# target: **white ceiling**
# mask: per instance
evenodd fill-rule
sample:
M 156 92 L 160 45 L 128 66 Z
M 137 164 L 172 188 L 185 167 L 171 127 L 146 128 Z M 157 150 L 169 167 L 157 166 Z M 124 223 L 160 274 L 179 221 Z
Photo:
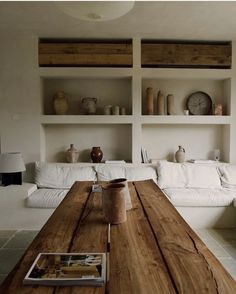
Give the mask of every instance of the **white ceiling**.
M 72 38 L 131 38 L 135 37 L 161 39 L 183 39 L 206 40 L 236 40 L 236 2 L 232 1 L 198 1 L 194 2 L 188 1 L 174 2 L 158 1 L 136 1 L 133 9 L 126 15 L 116 20 L 104 22 L 89 22 L 76 19 L 68 16 L 58 9 L 54 1 L 46 2 L 15 2 L 0 2 L 0 34 L 11 36 L 28 35 L 35 35 L 39 37 Z

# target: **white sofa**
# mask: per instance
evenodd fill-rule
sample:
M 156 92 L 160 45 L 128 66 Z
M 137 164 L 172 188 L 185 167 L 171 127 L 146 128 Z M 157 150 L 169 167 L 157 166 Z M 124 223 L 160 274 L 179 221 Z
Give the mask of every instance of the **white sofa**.
M 160 161 L 157 166 L 158 178 L 158 185 L 180 213 L 191 226 L 195 228 L 210 227 L 236 227 L 236 211 L 234 204 L 236 197 L 236 165 L 222 164 L 217 165 L 213 164 L 198 164 L 186 163 L 182 164 Z
M 153 179 L 159 186 L 180 213 L 193 228 L 214 227 L 236 227 L 236 210 L 234 206 L 234 200 L 236 204 L 236 166 L 228 164 L 223 165 L 186 163 L 182 164 L 161 161 L 156 165 L 146 166 L 148 165 L 137 166 L 130 164 L 118 165 L 120 164 L 89 164 L 85 166 L 81 166 L 81 164 L 68 164 L 48 163 L 36 162 L 36 175 L 35 179 L 38 189 L 26 198 L 26 206 L 29 208 L 39 209 L 46 208 L 51 209 L 57 207 L 68 191 L 71 186 L 76 180 L 80 181 L 84 180 L 91 181 L 105 181 L 117 178 L 126 178 L 130 181 L 137 180 Z
M 77 181 L 108 181 L 117 178 L 127 178 L 128 181 L 135 181 L 139 180 L 152 179 L 157 183 L 157 174 L 155 166 L 140 166 L 112 164 L 93 164 L 86 166 L 82 166 L 79 164 L 70 164 L 50 163 L 36 162 L 35 167 L 35 182 L 39 188 L 26 198 L 26 206 L 30 208 L 56 208 L 65 196 L 74 182 Z

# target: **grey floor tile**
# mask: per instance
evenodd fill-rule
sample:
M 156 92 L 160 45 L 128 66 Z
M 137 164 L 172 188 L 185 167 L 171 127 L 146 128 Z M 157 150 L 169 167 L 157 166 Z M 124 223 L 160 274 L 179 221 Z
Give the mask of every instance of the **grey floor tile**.
M 8 275 L 4 275 L 0 274 L 0 285 L 6 277 Z
M 0 237 L 0 248 L 10 239 L 8 238 L 4 238 Z
M 13 236 L 17 231 L 15 230 L 0 230 L 0 238 L 9 238 Z
M 16 233 L 14 237 L 7 242 L 4 247 L 5 248 L 27 248 L 34 238 L 37 235 L 38 231 L 20 231 Z
M 209 229 L 209 234 L 217 241 L 221 244 L 224 245 L 232 245 L 230 244 L 235 243 L 236 245 L 236 230 L 234 229 Z
M 224 257 L 231 257 L 229 253 L 221 246 L 214 240 L 213 239 L 211 240 L 204 240 L 204 242 L 208 248 L 217 258 Z
M 23 254 L 25 250 L 21 249 L 0 249 L 0 274 L 8 274 L 16 264 Z
M 204 241 L 207 240 L 213 240 L 213 239 L 210 234 L 209 235 L 208 229 L 196 229 L 194 230 L 197 235 L 198 235 L 200 239 Z
M 231 257 L 233 257 L 236 262 L 236 244 L 234 244 L 225 246 L 224 245 L 224 249 L 229 253 Z

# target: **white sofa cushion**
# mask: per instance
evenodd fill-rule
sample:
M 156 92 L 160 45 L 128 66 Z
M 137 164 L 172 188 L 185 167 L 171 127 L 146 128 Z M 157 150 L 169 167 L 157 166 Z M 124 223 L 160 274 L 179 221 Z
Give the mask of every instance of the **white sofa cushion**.
M 184 163 L 182 164 L 163 161 L 160 161 L 157 166 L 158 178 L 158 184 L 161 189 L 170 188 L 221 188 L 221 183 L 219 174 L 216 166 L 207 164 L 206 165 L 202 164 Z
M 40 162 L 35 162 L 35 182 L 39 188 L 45 188 L 69 189 L 75 181 L 96 181 L 96 174 L 94 168 L 91 166 L 82 167 L 75 164 L 72 165 L 70 164 L 48 163 Z
M 186 187 L 189 188 L 221 188 L 221 183 L 220 176 L 218 171 L 217 166 L 209 164 L 203 164 L 187 163 L 185 164 L 186 174 L 186 181 L 187 179 Z
M 64 198 L 65 196 L 69 190 L 55 189 L 45 189 L 41 188 L 43 189 L 38 189 L 34 192 L 28 197 L 26 199 L 26 206 L 32 208 L 56 208 Z
M 236 197 L 236 193 L 233 192 L 226 189 L 212 189 L 190 188 L 168 188 L 163 190 L 170 200 L 174 206 L 180 206 L 199 206 L 197 207 L 204 206 L 210 207 L 225 206 L 232 206 L 233 202 Z
M 233 165 L 229 164 L 227 165 L 223 165 L 218 167 L 221 177 L 222 185 L 223 187 L 231 189 L 236 189 L 236 165 Z
M 126 167 L 115 164 L 100 164 L 95 166 L 95 170 L 97 173 L 97 180 L 100 181 L 109 181 L 113 179 L 120 178 L 124 178 L 126 177 L 125 172 L 125 168 Z
M 161 189 L 162 189 L 170 187 L 185 187 L 186 185 L 186 178 L 184 165 L 179 163 L 174 163 L 165 161 L 161 161 L 157 164 L 158 184 Z
M 128 181 L 138 181 L 142 180 L 153 179 L 156 184 L 157 182 L 157 171 L 155 166 L 138 166 L 136 167 L 126 167 L 125 171 L 126 173 L 126 177 Z

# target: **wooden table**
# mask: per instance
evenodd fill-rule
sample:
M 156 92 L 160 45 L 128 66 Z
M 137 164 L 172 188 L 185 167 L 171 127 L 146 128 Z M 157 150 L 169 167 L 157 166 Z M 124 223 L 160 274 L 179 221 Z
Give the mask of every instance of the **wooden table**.
M 65 294 L 74 293 L 92 294 L 109 293 L 114 294 L 133 293 L 138 294 L 195 293 L 199 294 L 206 293 L 212 294 L 217 293 L 228 294 L 236 293 L 236 283 L 211 252 L 187 224 L 152 180 L 129 183 L 133 208 L 128 212 L 127 221 L 123 224 L 111 226 L 110 269 L 110 281 L 105 287 L 80 287 L 76 286 L 64 287 L 26 286 L 22 285 L 22 281 L 30 266 L 39 252 L 105 252 L 107 244 L 107 225 L 103 221 L 101 206 L 101 193 L 91 193 L 91 182 L 76 182 L 65 198 L 31 244 L 20 261 L 2 284 L 0 292 L 5 294 L 34 293 L 50 294 L 55 293 Z

